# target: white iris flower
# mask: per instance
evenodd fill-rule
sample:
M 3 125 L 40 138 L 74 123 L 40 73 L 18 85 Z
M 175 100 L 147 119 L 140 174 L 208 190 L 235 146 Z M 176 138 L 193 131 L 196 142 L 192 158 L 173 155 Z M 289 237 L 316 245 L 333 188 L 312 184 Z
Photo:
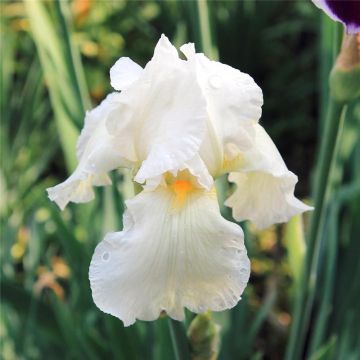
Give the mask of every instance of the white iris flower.
M 236 183 L 236 190 L 225 203 L 232 208 L 236 220 L 250 219 L 260 227 L 287 220 L 294 215 L 311 209 L 294 197 L 294 188 L 298 178 L 288 170 L 274 144 L 258 122 L 261 115 L 262 92 L 251 77 L 229 66 L 209 60 L 202 54 L 196 54 L 193 43 L 180 47 L 188 60 L 182 60 L 168 39 L 163 35 L 156 46 L 152 60 L 143 69 L 128 58 L 120 58 L 110 70 L 111 84 L 117 92 L 112 93 L 95 109 L 87 113 L 84 128 L 79 139 L 77 149 L 79 164 L 74 173 L 64 182 L 48 190 L 49 197 L 63 209 L 69 201 L 86 202 L 94 197 L 92 186 L 109 185 L 108 171 L 121 167 L 133 168 L 135 181 L 143 185 L 144 190 L 126 203 L 123 231 L 109 234 L 96 248 L 90 267 L 89 275 L 95 304 L 103 311 L 118 317 L 128 326 L 137 320 L 155 320 L 163 310 L 174 319 L 183 320 L 185 307 L 196 313 L 208 310 L 220 311 L 236 306 L 249 279 L 250 263 L 244 246 L 243 233 L 239 226 L 224 219 L 220 213 L 214 183 L 215 177 L 230 172 L 229 181 Z

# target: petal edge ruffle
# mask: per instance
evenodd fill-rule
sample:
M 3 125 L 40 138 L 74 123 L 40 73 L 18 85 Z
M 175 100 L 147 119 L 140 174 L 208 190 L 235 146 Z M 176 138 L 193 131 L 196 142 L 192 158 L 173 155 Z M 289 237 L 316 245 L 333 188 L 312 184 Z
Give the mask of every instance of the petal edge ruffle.
M 94 301 L 100 309 L 121 319 L 127 327 L 137 320 L 155 320 L 163 310 L 174 319 L 184 320 L 184 307 L 196 313 L 208 310 L 220 311 L 236 305 L 248 281 L 250 270 L 250 266 L 244 245 L 242 229 L 221 217 L 215 193 L 196 190 L 190 195 L 183 209 L 173 209 L 173 194 L 169 189 L 160 187 L 154 191 L 141 193 L 127 203 L 126 222 L 124 231 L 110 234 L 97 246 L 90 266 L 89 275 Z

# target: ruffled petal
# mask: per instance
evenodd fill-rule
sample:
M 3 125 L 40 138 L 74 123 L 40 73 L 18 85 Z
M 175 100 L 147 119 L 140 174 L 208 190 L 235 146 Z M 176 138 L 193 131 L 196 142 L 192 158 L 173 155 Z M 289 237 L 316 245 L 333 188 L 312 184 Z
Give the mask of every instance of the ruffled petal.
M 179 203 L 175 192 L 168 187 L 161 187 L 151 192 L 144 191 L 127 202 L 124 231 L 108 234 L 96 249 L 90 266 L 89 275 L 94 302 L 103 311 L 121 319 L 127 327 L 137 320 L 154 320 L 159 317 L 161 311 L 165 311 L 171 317 L 178 320 L 184 320 L 184 306 L 196 314 L 208 310 L 220 311 L 236 305 L 249 279 L 250 267 L 243 240 L 243 232 L 239 226 L 224 219 L 220 214 L 215 192 L 193 189 L 187 196 L 185 201 Z
M 193 178 L 198 187 L 209 190 L 213 187 L 214 181 L 212 177 L 209 173 L 203 161 L 197 153 L 193 158 L 185 162 L 182 167 L 174 171 L 168 172 L 175 177 L 182 172 L 188 172 Z M 155 189 L 160 185 L 165 185 L 166 183 L 165 178 L 168 173 L 167 173 L 151 178 L 147 179 L 146 184 L 143 188 L 148 191 L 151 191 Z
M 112 113 L 107 122 L 109 132 L 117 136 L 126 136 L 133 139 L 136 157 L 138 161 L 139 169 L 135 177 L 135 181 L 142 183 L 149 179 L 157 177 L 168 171 L 176 171 L 183 167 L 184 163 L 191 160 L 199 150 L 205 131 L 205 124 L 207 115 L 206 108 L 206 102 L 199 85 L 195 78 L 194 70 L 189 67 L 187 62 L 179 58 L 177 51 L 167 38 L 163 35 L 156 46 L 152 60 L 145 67 L 135 84 L 121 93 L 120 105 L 117 111 Z
M 111 181 L 107 174 L 103 174 L 89 175 L 88 173 L 79 171 L 75 171 L 67 180 L 62 183 L 55 186 L 47 189 L 48 195 L 51 201 L 55 201 L 62 211 L 70 201 L 76 203 L 85 203 L 90 201 L 94 199 L 94 195 L 93 186 L 102 186 L 111 185 Z
M 296 198 L 293 193 L 297 178 L 294 174 L 290 172 L 281 176 L 274 176 L 270 174 L 262 172 L 252 172 L 248 173 L 231 173 L 228 180 L 236 184 L 236 191 L 226 200 L 225 205 L 233 208 L 233 216 L 237 221 L 250 220 L 260 229 L 265 228 L 275 223 L 281 223 L 286 222 L 295 215 L 313 209 Z
M 110 94 L 96 107 L 86 113 L 85 122 L 77 143 L 77 157 L 80 162 L 87 158 L 96 158 L 100 154 L 105 147 L 113 148 L 118 155 L 121 151 L 120 158 L 132 161 L 136 159 L 130 139 L 125 144 L 125 136 L 121 138 L 121 143 L 119 146 L 119 138 L 114 138 L 113 134 L 110 133 L 106 125 L 108 118 L 115 115 L 122 104 L 122 94 L 114 92 Z M 114 168 L 114 164 L 99 164 L 108 170 Z M 105 157 L 101 160 L 106 162 L 109 156 L 103 156 Z M 90 163 L 89 167 L 94 167 L 94 165 Z
M 238 70 L 219 62 L 211 61 L 202 54 L 195 54 L 194 44 L 186 44 L 181 47 L 181 51 L 185 54 L 189 62 L 195 69 L 196 73 L 207 103 L 208 118 L 207 129 L 207 134 L 201 147 L 200 154 L 213 176 L 226 172 L 223 166 L 228 156 L 227 152 L 228 146 L 236 147 L 239 152 L 249 148 L 251 146 L 254 135 L 253 125 L 258 121 L 261 116 L 261 107 L 263 103 L 262 91 L 248 74 L 243 73 Z
M 357 0 L 340 0 L 336 1 L 330 0 L 312 0 L 315 5 L 319 8 L 323 10 L 329 17 L 336 21 L 342 22 L 345 26 L 348 33 L 353 34 L 360 32 L 360 2 Z
M 200 154 L 196 154 L 193 158 L 186 162 L 182 168 L 179 170 L 187 170 L 196 178 L 199 185 L 203 188 L 207 190 L 209 190 L 213 187 L 214 181 L 212 177 L 208 171 L 205 164 L 199 155 Z
M 114 89 L 119 91 L 127 89 L 131 85 L 140 77 L 143 70 L 141 66 L 140 66 L 129 58 L 127 57 L 122 57 L 117 60 L 110 70 L 110 75 L 111 85 Z
M 243 153 L 238 172 L 230 173 L 228 180 L 236 184 L 236 191 L 226 200 L 225 205 L 231 207 L 233 211 L 233 216 L 237 221 L 250 220 L 259 228 L 264 228 L 269 226 L 274 223 L 279 223 L 288 221 L 292 216 L 313 209 L 296 199 L 294 195 L 295 184 L 297 183 L 297 176 L 288 170 L 275 145 L 265 131 L 260 125 L 255 125 L 256 140 L 252 151 Z
M 100 105 L 91 111 L 87 112 L 85 119 L 85 124 L 77 143 L 77 155 L 79 163 L 73 174 L 67 180 L 60 184 L 47 189 L 48 194 L 50 199 L 56 202 L 61 209 L 64 209 L 68 202 L 82 203 L 90 201 L 94 198 L 93 186 L 101 186 L 111 184 L 111 179 L 105 174 L 109 171 L 122 166 L 130 166 L 132 160 L 126 158 L 128 146 L 124 142 L 122 144 L 124 151 L 119 148 L 118 140 L 109 134 L 105 125 L 107 117 L 116 108 L 119 94 L 115 93 L 109 95 Z

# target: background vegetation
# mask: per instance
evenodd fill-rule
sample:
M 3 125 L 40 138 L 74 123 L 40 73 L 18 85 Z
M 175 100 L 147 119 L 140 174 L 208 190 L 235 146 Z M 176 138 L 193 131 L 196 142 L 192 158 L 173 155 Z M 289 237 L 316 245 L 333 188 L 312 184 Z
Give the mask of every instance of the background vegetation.
M 134 194 L 126 171 L 112 174 L 116 187 L 97 190 L 96 200 L 89 205 L 70 205 L 63 213 L 47 199 L 45 189 L 64 180 L 75 164 L 75 142 L 83 121 L 85 111 L 98 103 L 110 92 L 109 69 L 119 56 L 128 56 L 143 66 L 151 58 L 154 46 L 162 32 L 178 46 L 191 40 L 209 56 L 251 74 L 264 91 L 265 103 L 261 122 L 276 143 L 289 168 L 299 176 L 297 195 L 312 202 L 314 197 L 313 177 L 318 149 L 324 138 L 329 100 L 327 78 L 339 46 L 340 29 L 308 1 L 92 1 L 88 0 L 58 1 L 24 1 L 1 1 L 1 170 L 0 174 L 1 274 L 1 320 L 0 325 L 1 359 L 175 359 L 166 317 L 151 323 L 139 322 L 128 328 L 123 327 L 121 321 L 99 311 L 92 302 L 87 272 L 93 250 L 107 231 L 120 229 L 125 200 Z M 360 359 L 360 312 L 359 308 L 360 282 L 360 240 L 360 146 L 359 139 L 360 105 L 357 98 L 343 112 L 332 168 L 326 187 L 324 202 L 315 242 L 305 243 L 301 218 L 294 218 L 288 225 L 276 226 L 261 232 L 244 223 L 247 247 L 252 263 L 252 275 L 242 300 L 233 310 L 213 315 L 214 321 L 220 325 L 220 359 Z M 188 314 L 187 327 L 193 316 Z

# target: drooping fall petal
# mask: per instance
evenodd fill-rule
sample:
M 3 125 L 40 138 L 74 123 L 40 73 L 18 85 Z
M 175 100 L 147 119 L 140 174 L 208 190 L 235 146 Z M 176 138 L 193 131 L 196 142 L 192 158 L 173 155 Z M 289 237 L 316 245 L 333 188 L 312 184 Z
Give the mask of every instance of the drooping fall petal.
M 242 158 L 237 172 L 230 173 L 229 180 L 237 185 L 234 193 L 226 200 L 225 204 L 233 209 L 233 218 L 239 221 L 246 220 L 250 220 L 255 223 L 258 228 L 263 228 L 275 223 L 287 222 L 292 216 L 313 209 L 294 197 L 294 189 L 297 182 L 297 176 L 288 170 L 280 154 L 271 139 L 260 125 L 255 125 L 256 140 L 252 150 L 242 154 Z
M 77 167 L 71 176 L 62 183 L 47 189 L 49 198 L 57 203 L 62 210 L 70 201 L 78 203 L 88 202 L 94 198 L 93 186 L 102 186 L 111 184 L 111 180 L 106 173 L 115 168 L 128 165 L 128 159 L 120 155 L 128 155 L 126 152 L 119 154 L 116 150 L 117 139 L 109 134 L 106 127 L 106 119 L 109 115 L 116 105 L 118 94 L 114 93 L 109 95 L 98 107 L 91 111 L 87 112 L 85 119 L 85 124 L 77 143 L 77 157 L 79 162 Z
M 198 314 L 208 309 L 218 311 L 230 308 L 236 305 L 249 279 L 250 267 L 243 240 L 243 232 L 239 226 L 221 217 L 215 192 L 196 188 L 187 181 L 180 180 L 167 187 L 161 186 L 153 191 L 144 191 L 127 202 L 127 210 L 125 214 L 125 226 L 122 232 L 108 234 L 96 249 L 91 263 L 89 275 L 94 301 L 100 309 L 121 319 L 127 327 L 137 320 L 154 320 L 159 317 L 161 311 L 165 311 L 171 317 L 178 320 L 184 320 L 184 307 Z

